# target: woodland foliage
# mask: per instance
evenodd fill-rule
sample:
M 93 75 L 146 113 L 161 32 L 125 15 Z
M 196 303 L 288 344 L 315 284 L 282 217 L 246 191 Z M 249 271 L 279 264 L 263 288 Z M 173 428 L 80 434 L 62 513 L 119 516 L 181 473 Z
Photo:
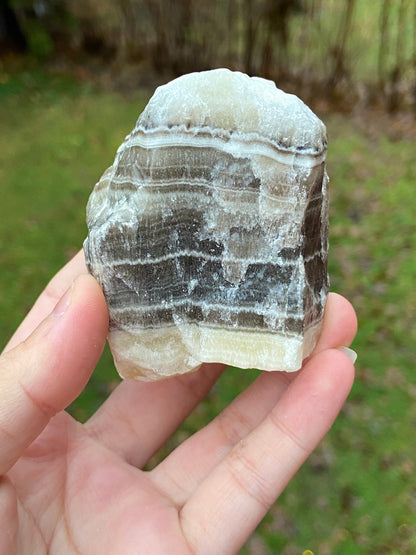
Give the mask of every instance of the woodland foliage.
M 59 55 L 78 62 L 90 57 L 97 58 L 111 68 L 120 68 L 135 63 L 142 71 L 174 76 L 193 71 L 224 66 L 273 79 L 298 92 L 316 94 L 325 86 L 325 94 L 332 99 L 355 103 L 383 99 L 391 112 L 405 106 L 416 107 L 416 0 L 378 0 L 371 2 L 362 0 L 216 0 L 97 0 L 8 0 L 0 6 L 0 46 L 1 50 L 21 49 L 42 60 Z

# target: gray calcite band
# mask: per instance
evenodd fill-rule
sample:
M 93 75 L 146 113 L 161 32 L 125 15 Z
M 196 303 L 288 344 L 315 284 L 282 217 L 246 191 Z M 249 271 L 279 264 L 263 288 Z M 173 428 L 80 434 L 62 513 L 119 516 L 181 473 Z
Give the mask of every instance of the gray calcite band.
M 244 368 L 292 371 L 299 369 L 303 358 L 309 355 L 319 335 L 328 288 L 327 263 L 328 239 L 328 178 L 325 170 L 326 132 L 324 125 L 300 99 L 278 90 L 272 82 L 223 69 L 186 75 L 158 88 L 131 132 L 118 150 L 114 163 L 104 174 L 90 196 L 87 210 L 88 236 L 84 244 L 87 266 L 103 288 L 110 314 L 109 341 L 118 370 L 123 377 L 157 379 L 193 370 L 203 362 L 221 362 Z

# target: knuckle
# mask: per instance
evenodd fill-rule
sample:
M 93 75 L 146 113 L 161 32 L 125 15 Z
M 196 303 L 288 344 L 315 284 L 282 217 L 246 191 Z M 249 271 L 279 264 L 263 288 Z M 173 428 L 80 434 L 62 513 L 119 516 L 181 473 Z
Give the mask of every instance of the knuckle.
M 63 288 L 58 286 L 54 277 L 46 286 L 43 291 L 43 295 L 53 307 L 59 300 L 64 292 Z
M 205 392 L 205 384 L 201 382 L 199 374 L 186 374 L 182 375 L 175 376 L 176 382 L 181 386 L 186 393 L 186 396 L 196 402 L 200 400 L 203 396 Z
M 224 437 L 227 444 L 235 445 L 249 433 L 251 429 L 251 423 L 243 413 L 230 405 L 228 408 L 218 415 L 217 420 L 218 428 Z
M 304 444 L 296 433 L 291 428 L 286 425 L 277 411 L 270 411 L 269 417 L 271 424 L 292 443 L 304 453 L 309 455 L 309 450 Z
M 47 420 L 53 417 L 58 411 L 57 409 L 42 399 L 37 395 L 32 392 L 21 382 L 19 382 L 20 388 L 24 396 L 29 403 L 38 412 Z
M 229 470 L 231 478 L 238 488 L 246 495 L 257 503 L 264 511 L 268 510 L 275 499 L 270 487 L 270 483 L 262 473 L 259 465 L 255 459 L 250 457 L 247 452 L 245 442 L 241 441 L 231 453 L 228 459 Z

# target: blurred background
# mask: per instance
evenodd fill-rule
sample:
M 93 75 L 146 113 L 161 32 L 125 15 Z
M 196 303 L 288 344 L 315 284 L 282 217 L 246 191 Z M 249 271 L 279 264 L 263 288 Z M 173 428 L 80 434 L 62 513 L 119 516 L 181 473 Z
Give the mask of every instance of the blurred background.
M 85 206 L 92 187 L 112 161 L 117 147 L 132 127 L 156 86 L 183 73 L 224 66 L 273 79 L 281 89 L 297 94 L 313 108 L 329 128 L 328 171 L 331 179 L 330 262 L 331 289 L 349 297 L 359 315 L 359 333 L 353 346 L 358 353 L 357 380 L 349 398 L 333 429 L 277 502 L 240 553 L 256 555 L 271 554 L 295 555 L 416 554 L 416 324 L 416 155 L 416 0 L 139 0 L 1 0 L 0 9 L 0 342 L 2 348 L 51 276 L 79 249 L 86 234 Z M 151 464 L 212 418 L 256 376 L 256 372 L 229 371 Z M 78 418 L 85 421 L 119 381 L 107 349 L 85 392 L 69 409 Z

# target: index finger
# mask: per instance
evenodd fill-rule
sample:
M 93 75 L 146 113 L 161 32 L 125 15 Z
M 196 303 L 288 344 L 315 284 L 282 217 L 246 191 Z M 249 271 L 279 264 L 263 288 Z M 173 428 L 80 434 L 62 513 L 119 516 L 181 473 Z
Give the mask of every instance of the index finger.
M 51 311 L 58 301 L 69 287 L 77 276 L 88 273 L 85 263 L 83 250 L 80 250 L 51 280 L 36 301 L 34 305 L 7 344 L 3 352 L 9 351 L 28 337 L 40 323 Z

